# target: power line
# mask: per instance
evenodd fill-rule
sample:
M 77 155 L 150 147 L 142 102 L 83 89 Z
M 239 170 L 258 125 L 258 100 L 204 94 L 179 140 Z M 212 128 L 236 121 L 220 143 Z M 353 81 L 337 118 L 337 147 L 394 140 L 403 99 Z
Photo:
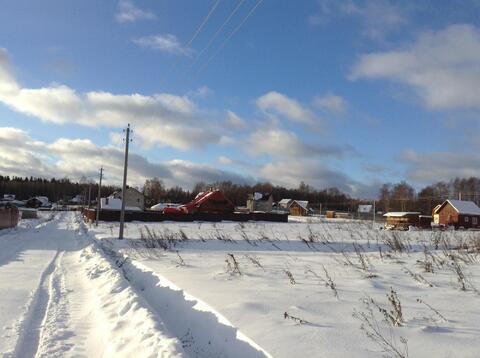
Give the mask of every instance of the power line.
M 239 0 L 239 1 L 235 7 L 224 22 L 223 23 L 217 30 L 210 39 L 205 47 L 201 50 L 187 69 L 182 76 L 182 78 L 191 70 L 205 51 L 208 50 L 217 37 L 222 31 L 224 27 L 228 24 L 233 16 L 234 16 L 241 6 L 245 1 L 246 0 Z
M 208 65 L 216 56 L 226 45 L 229 41 L 240 29 L 243 25 L 254 12 L 263 1 L 264 0 L 258 0 L 258 1 L 237 27 L 233 30 L 219 47 L 217 50 L 208 60 L 197 72 L 196 75 L 198 76 Z
M 213 13 L 217 7 L 221 0 L 216 0 L 216 1 L 211 9 L 199 27 L 190 40 L 186 45 L 187 47 L 191 45 L 191 44 L 200 33 L 210 17 Z
M 185 46 L 188 48 L 202 31 L 209 19 L 216 9 L 221 0 L 216 0 L 213 4 L 209 11 L 201 23 Z M 168 73 L 172 73 L 174 70 L 178 65 L 180 61 L 180 60 L 177 56 L 177 58 L 170 66 L 169 71 L 165 72 L 164 73 L 159 82 L 159 86 L 165 82 L 166 76 Z
M 185 46 L 188 48 L 202 31 L 205 26 L 212 15 L 215 11 L 217 7 L 220 2 L 220 0 L 216 0 L 215 2 L 208 13 L 204 18 L 202 22 L 190 39 Z M 177 60 L 170 66 L 170 71 L 169 69 L 168 73 L 172 73 L 172 72 L 175 68 L 180 62 L 180 60 L 177 56 Z M 164 76 L 162 80 L 163 82 L 165 79 L 165 73 Z

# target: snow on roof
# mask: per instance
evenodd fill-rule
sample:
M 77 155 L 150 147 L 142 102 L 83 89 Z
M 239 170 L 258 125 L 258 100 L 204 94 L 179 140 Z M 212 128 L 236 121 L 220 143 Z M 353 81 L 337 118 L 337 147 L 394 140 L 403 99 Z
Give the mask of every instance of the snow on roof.
M 287 204 L 293 199 L 283 199 L 279 201 L 279 204 Z
M 433 213 L 436 214 L 438 210 L 442 205 L 443 204 L 439 204 L 435 206 L 433 210 Z
M 420 212 L 389 212 L 382 215 L 385 217 L 402 217 L 408 215 L 420 215 Z
M 268 193 L 255 192 L 252 196 L 251 194 L 251 198 L 256 201 L 268 201 L 270 199 L 271 195 L 272 194 Z
M 480 209 L 474 202 L 470 201 L 452 200 L 448 199 L 447 202 L 449 202 L 459 214 L 478 215 L 480 215 Z
M 292 205 L 294 201 L 295 202 L 304 209 L 307 210 L 308 204 L 309 202 L 308 201 L 298 200 L 293 200 L 292 203 Z
M 44 204 L 48 204 L 49 202 L 49 201 L 48 197 L 44 196 L 36 196 L 36 200 L 37 199 L 43 203 Z

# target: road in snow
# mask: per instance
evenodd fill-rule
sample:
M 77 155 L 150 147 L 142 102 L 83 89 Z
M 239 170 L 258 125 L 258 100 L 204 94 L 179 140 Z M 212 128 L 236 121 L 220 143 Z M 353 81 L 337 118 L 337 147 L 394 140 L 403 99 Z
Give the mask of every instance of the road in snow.
M 157 279 L 148 273 L 144 273 L 125 262 L 106 246 L 93 240 L 78 213 L 42 213 L 41 219 L 28 222 L 23 220 L 17 229 L 0 231 L 0 356 L 5 357 L 176 357 L 184 356 L 247 357 L 263 357 L 268 356 L 258 346 L 230 325 L 218 314 L 208 311 L 208 306 L 199 304 L 194 297 L 185 297 L 176 289 L 157 288 Z
M 19 229 L 0 233 L 0 251 L 2 255 L 0 259 L 0 321 L 3 329 L 0 335 L 0 352 L 6 356 L 24 357 L 61 355 L 67 353 L 91 356 L 102 349 L 102 337 L 95 328 L 98 324 L 96 316 L 92 312 L 91 306 L 84 303 L 91 301 L 90 288 L 79 266 L 79 253 L 83 244 L 76 238 L 78 225 L 75 221 L 75 217 L 66 213 L 48 214 L 38 221 L 29 222 L 23 221 Z

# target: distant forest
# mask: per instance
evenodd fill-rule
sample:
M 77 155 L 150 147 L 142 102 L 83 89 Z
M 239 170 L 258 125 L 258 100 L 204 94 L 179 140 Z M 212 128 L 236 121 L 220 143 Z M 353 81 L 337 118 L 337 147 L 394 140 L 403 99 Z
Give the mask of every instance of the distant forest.
M 315 209 L 344 211 L 351 212 L 356 211 L 359 204 L 371 204 L 371 202 L 354 198 L 336 188 L 317 190 L 302 181 L 297 188 L 287 188 L 280 186 L 275 186 L 268 182 L 251 185 L 235 184 L 228 181 L 224 182 L 208 183 L 201 182 L 196 184 L 191 192 L 178 186 L 167 189 L 161 179 L 157 178 L 147 179 L 143 187 L 137 188 L 144 193 L 147 207 L 160 202 L 186 203 L 194 198 L 198 192 L 203 191 L 211 187 L 220 189 L 236 206 L 244 206 L 248 195 L 256 192 L 271 193 L 276 201 L 286 198 L 309 201 L 311 207 Z M 397 183 L 384 183 L 379 190 L 376 204 L 376 209 L 383 212 L 390 211 L 419 211 L 425 213 L 430 213 L 434 207 L 449 198 L 454 199 L 470 200 L 480 204 L 480 178 L 472 177 L 468 178 L 457 178 L 448 182 L 438 182 L 423 188 L 417 192 L 410 184 L 404 181 Z M 53 202 L 62 201 L 66 202 L 77 195 L 81 195 L 87 204 L 89 191 L 92 202 L 96 200 L 98 189 L 97 183 L 81 180 L 77 182 L 72 182 L 67 178 L 57 179 L 53 178 L 49 179 L 29 177 L 12 177 L 0 175 L 0 196 L 7 194 L 14 194 L 18 200 L 24 200 L 36 196 L 46 196 Z M 105 197 L 120 188 L 116 186 L 102 186 L 101 196 Z

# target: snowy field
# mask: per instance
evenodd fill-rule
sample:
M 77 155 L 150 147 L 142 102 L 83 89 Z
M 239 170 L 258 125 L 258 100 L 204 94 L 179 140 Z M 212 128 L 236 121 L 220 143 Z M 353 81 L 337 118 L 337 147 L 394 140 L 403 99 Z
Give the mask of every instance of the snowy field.
M 480 330 L 480 234 L 476 232 L 398 232 L 373 229 L 371 223 L 342 220 L 321 220 L 281 223 L 127 223 L 124 241 L 117 241 L 118 223 L 102 223 L 97 227 L 83 223 L 78 213 L 43 213 L 38 220 L 22 221 L 16 230 L 0 230 L 0 355 L 7 357 L 112 357 L 295 357 L 478 357 Z

